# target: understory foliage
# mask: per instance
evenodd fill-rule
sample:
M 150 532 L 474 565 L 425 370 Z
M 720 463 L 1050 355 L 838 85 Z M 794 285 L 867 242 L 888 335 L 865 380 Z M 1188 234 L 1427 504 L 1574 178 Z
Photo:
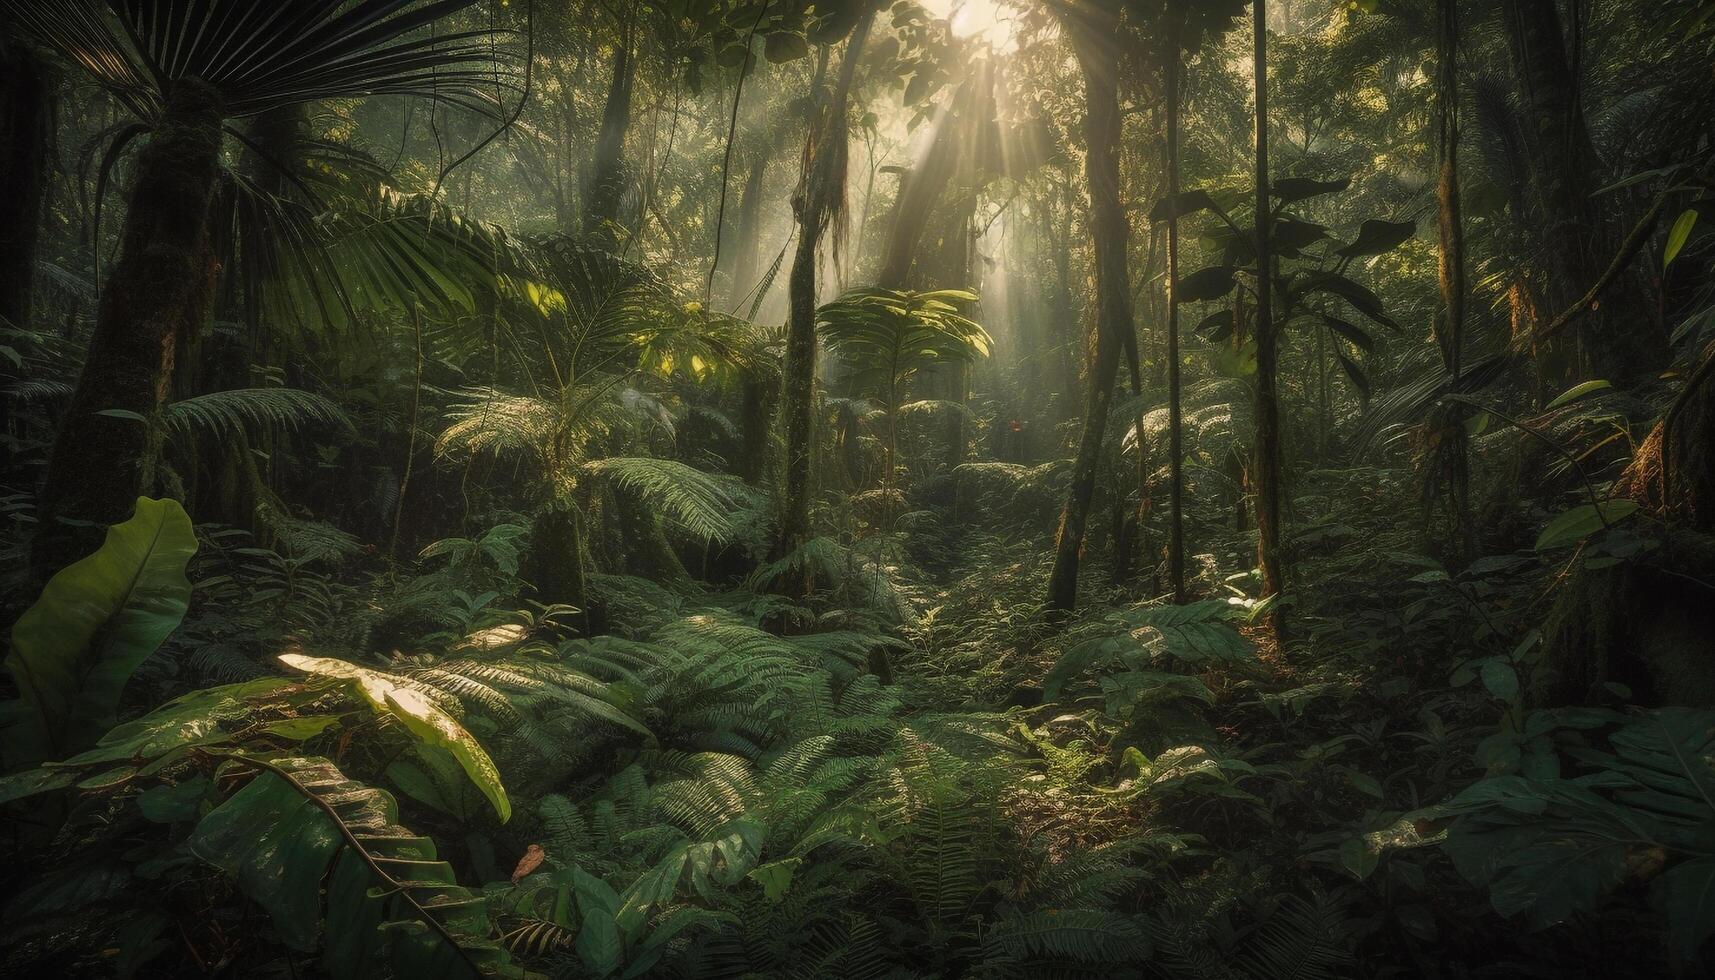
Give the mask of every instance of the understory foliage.
M 30 239 L 0 239 L 0 580 L 9 635 L 0 682 L 0 972 L 7 976 L 399 977 L 1302 980 L 1369 977 L 1696 977 L 1715 973 L 1715 389 L 1715 113 L 1709 86 L 1715 3 L 1086 0 L 665 0 L 661 2 L 0 0 L 0 129 L 0 196 L 34 178 Z M 100 408 L 95 426 L 140 447 L 127 520 L 68 520 L 38 488 L 68 458 L 94 477 L 115 461 L 65 435 L 123 355 L 125 297 L 111 287 L 127 214 L 144 153 L 162 195 L 175 183 L 159 157 L 185 93 L 204 99 L 213 190 L 154 219 L 188 231 L 181 314 L 148 352 L 145 410 Z M 1272 98 L 1272 184 L 1259 194 L 1254 139 L 1259 78 Z M 43 565 L 42 531 L 94 536 L 74 561 Z

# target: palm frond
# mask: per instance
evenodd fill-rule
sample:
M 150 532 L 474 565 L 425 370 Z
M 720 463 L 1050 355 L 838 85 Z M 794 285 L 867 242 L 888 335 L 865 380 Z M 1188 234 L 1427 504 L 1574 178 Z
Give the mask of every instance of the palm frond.
M 491 113 L 495 87 L 517 89 L 490 31 L 424 32 L 428 26 L 472 4 L 476 0 L 436 0 L 414 4 L 392 0 L 302 0 L 287 6 L 236 0 L 6 0 L 5 7 L 19 28 L 66 55 L 143 120 L 157 119 L 165 109 L 168 90 L 177 79 L 196 78 L 216 89 L 228 117 L 250 116 L 284 105 L 347 97 L 392 94 L 424 97 Z

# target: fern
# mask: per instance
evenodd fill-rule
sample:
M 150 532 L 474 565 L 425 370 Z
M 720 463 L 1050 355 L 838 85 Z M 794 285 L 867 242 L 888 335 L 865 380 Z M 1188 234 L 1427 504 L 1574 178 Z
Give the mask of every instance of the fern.
M 761 502 L 753 490 L 734 477 L 711 474 L 672 460 L 632 457 L 602 459 L 582 466 L 585 474 L 605 476 L 627 491 L 635 493 L 670 517 L 691 535 L 710 541 L 732 541 L 753 521 L 745 516 L 760 510 Z
M 316 393 L 293 388 L 250 388 L 213 392 L 177 401 L 167 407 L 163 418 L 170 434 L 179 437 L 212 437 L 220 439 L 234 439 L 242 435 L 256 435 L 269 430 L 294 430 L 318 424 L 347 434 L 356 431 L 350 417 L 334 402 Z
M 1327 897 L 1317 894 L 1310 899 L 1288 894 L 1246 944 L 1234 963 L 1246 975 L 1257 980 L 1332 980 L 1346 975 L 1353 962 L 1348 935 L 1349 929 L 1344 909 Z

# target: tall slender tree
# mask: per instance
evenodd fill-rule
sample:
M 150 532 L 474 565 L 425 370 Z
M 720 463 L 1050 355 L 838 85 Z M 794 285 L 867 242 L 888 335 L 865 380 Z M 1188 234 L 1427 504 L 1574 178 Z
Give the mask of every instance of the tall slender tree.
M 1459 116 L 1458 59 L 1459 25 L 1458 0 L 1436 0 L 1436 78 L 1435 91 L 1439 164 L 1437 189 L 1438 211 L 1439 277 L 1443 311 L 1436 321 L 1436 340 L 1445 373 L 1456 383 L 1462 371 L 1466 298 L 1466 281 L 1463 222 L 1459 183 Z M 1442 412 L 1434 440 L 1435 450 L 1430 465 L 1436 469 L 1436 482 L 1445 481 L 1460 551 L 1469 556 L 1475 545 L 1469 505 L 1469 470 L 1464 412 L 1452 407 Z
M 1267 0 L 1255 0 L 1253 7 L 1253 61 L 1255 92 L 1255 226 L 1257 261 L 1256 318 L 1255 338 L 1257 363 L 1256 386 L 1254 487 L 1256 494 L 1256 518 L 1258 533 L 1258 563 L 1261 571 L 1263 596 L 1274 602 L 1267 619 L 1278 644 L 1285 642 L 1286 622 L 1280 600 L 1285 586 L 1281 548 L 1284 482 L 1277 382 L 1278 363 L 1277 334 L 1273 316 L 1275 280 L 1271 244 L 1272 216 L 1268 149 L 1267 54 Z
M 1557 0 L 1502 0 L 1512 63 L 1525 114 L 1522 127 L 1530 200 L 1536 219 L 1528 223 L 1539 234 L 1550 317 L 1573 306 L 1596 282 L 1616 249 L 1611 220 L 1592 197 L 1600 167 L 1584 116 L 1576 50 L 1571 56 Z M 1665 362 L 1668 352 L 1666 337 L 1649 317 L 1624 314 L 1615 322 L 1598 309 L 1580 320 L 1571 336 L 1548 341 L 1538 356 L 1545 394 L 1551 394 L 1587 373 L 1618 382 L 1646 377 Z M 1607 310 L 1638 311 L 1648 303 L 1634 278 L 1623 275 L 1611 288 L 1603 305 Z
M 1169 581 L 1174 601 L 1182 602 L 1185 597 L 1183 514 L 1182 384 L 1178 325 L 1179 227 L 1178 201 L 1180 193 L 1180 79 L 1182 26 L 1178 17 L 1172 17 L 1167 25 L 1165 77 L 1165 114 L 1168 198 L 1171 203 L 1168 217 L 1166 243 L 1167 304 L 1166 341 L 1167 378 L 1169 390 L 1169 454 L 1170 486 Z M 1141 455 L 1143 434 L 1139 432 L 1139 451 Z
M 785 482 L 774 549 L 776 559 L 791 554 L 809 539 L 817 343 L 816 326 L 818 251 L 825 232 L 839 221 L 844 205 L 847 152 L 847 120 L 850 91 L 876 9 L 866 0 L 847 40 L 838 81 L 812 119 L 805 146 L 800 189 L 794 202 L 799 224 L 798 240 L 788 282 L 789 310 L 782 399 L 785 436 Z M 787 583 L 794 591 L 808 591 L 808 581 Z M 825 75 L 825 55 L 819 75 Z
M 1119 51 L 1117 43 L 1118 9 L 1092 5 L 1067 12 L 1066 25 L 1084 82 L 1086 163 L 1097 299 L 1095 334 L 1086 392 L 1082 435 L 1058 529 L 1055 558 L 1047 588 L 1046 608 L 1052 613 L 1069 613 L 1076 605 L 1078 573 L 1104 435 L 1121 357 L 1134 330 L 1126 256 L 1130 222 L 1120 193 L 1119 152 L 1121 120 L 1118 95 Z
M 632 100 L 636 74 L 635 54 L 637 5 L 621 3 L 617 36 L 614 43 L 611 77 L 604 105 L 597 142 L 584 194 L 583 225 L 585 233 L 611 240 L 614 226 L 618 223 L 627 185 L 624 151 L 625 138 L 630 125 Z

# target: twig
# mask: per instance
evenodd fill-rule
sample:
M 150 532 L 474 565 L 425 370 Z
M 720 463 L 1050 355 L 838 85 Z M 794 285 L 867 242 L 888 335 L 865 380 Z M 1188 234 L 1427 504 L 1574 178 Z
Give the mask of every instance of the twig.
M 1570 307 L 1562 312 L 1546 326 L 1522 335 L 1514 344 L 1515 349 L 1520 348 L 1525 341 L 1533 346 L 1545 342 L 1594 307 L 1600 297 L 1632 261 L 1650 239 L 1657 221 L 1670 195 L 1676 188 L 1670 188 L 1661 194 L 1631 232 L 1606 270 L 1584 295 Z

